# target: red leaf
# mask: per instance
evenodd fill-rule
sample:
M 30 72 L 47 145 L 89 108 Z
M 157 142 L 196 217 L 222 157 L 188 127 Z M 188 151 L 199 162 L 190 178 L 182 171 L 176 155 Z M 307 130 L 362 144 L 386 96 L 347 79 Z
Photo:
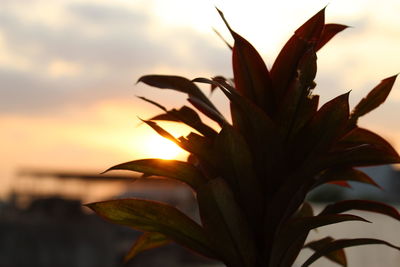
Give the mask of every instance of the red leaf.
M 350 184 L 348 182 L 344 181 L 332 181 L 327 183 L 332 184 L 348 188 L 351 188 Z
M 259 107 L 263 109 L 270 115 L 272 114 L 275 108 L 275 100 L 273 94 L 272 84 L 269 72 L 262 58 L 253 46 L 246 40 L 234 31 L 231 28 L 224 17 L 223 13 L 218 9 L 219 13 L 233 37 L 235 41 L 233 49 L 232 61 L 235 85 L 236 89 L 243 95 L 258 105 Z
M 377 86 L 372 89 L 366 97 L 361 100 L 353 110 L 351 116 L 352 121 L 355 125 L 358 118 L 362 116 L 376 108 L 384 102 L 389 94 L 392 88 L 397 77 L 397 74 L 381 81 Z
M 366 129 L 356 127 L 342 138 L 339 142 L 336 147 L 341 149 L 353 147 L 366 144 L 373 145 L 385 151 L 389 154 L 396 155 L 397 153 L 393 147 L 384 139 L 380 136 Z
M 289 135 L 288 138 L 297 132 L 299 125 L 311 117 L 303 112 L 312 109 L 315 113 L 317 106 L 314 110 L 314 105 L 313 101 L 310 101 L 310 92 L 314 85 L 314 79 L 316 75 L 317 67 L 316 62 L 317 58 L 314 49 L 308 49 L 299 62 L 296 73 L 296 77 L 288 88 L 285 95 L 278 108 L 278 112 L 275 121 L 280 124 L 284 135 Z M 306 115 L 306 118 L 302 117 Z
M 339 249 L 334 251 L 333 251 L 324 255 L 325 257 L 334 262 L 342 266 L 347 266 L 347 261 L 344 249 Z M 310 242 L 303 247 L 305 248 L 309 248 L 315 250 L 313 251 L 317 251 L 321 249 L 330 243 L 335 240 L 331 237 L 326 237 L 319 240 L 314 241 Z
M 299 161 L 303 162 L 305 157 L 310 156 L 318 157 L 319 153 L 329 150 L 334 143 L 343 135 L 343 132 L 346 128 L 349 114 L 348 93 L 347 93 L 333 99 L 322 106 L 307 125 L 299 133 L 296 139 L 294 139 L 294 146 L 297 147 L 293 156 L 296 156 L 295 161 Z
M 324 27 L 325 15 L 325 7 L 300 27 L 284 46 L 276 59 L 271 69 L 270 73 L 275 92 L 277 104 L 279 102 L 296 75 L 297 64 L 307 50 L 311 47 L 315 46 L 318 41 L 319 40 Z
M 316 52 L 317 51 L 320 49 L 328 42 L 337 34 L 347 28 L 348 28 L 348 26 L 339 24 L 325 24 L 323 31 L 318 43 L 315 48 Z

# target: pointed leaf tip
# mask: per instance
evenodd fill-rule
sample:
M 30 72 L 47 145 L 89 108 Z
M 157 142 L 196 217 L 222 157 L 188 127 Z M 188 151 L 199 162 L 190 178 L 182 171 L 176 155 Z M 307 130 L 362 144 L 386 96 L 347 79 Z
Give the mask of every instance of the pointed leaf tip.
M 295 35 L 296 35 L 301 39 L 306 40 L 304 41 L 316 43 L 319 40 L 325 24 L 325 11 L 326 7 L 324 7 L 312 17 L 307 21 L 299 28 L 295 31 Z
M 325 24 L 320 39 L 317 44 L 315 48 L 316 52 L 317 51 L 320 49 L 325 45 L 335 36 L 339 33 L 347 28 L 349 28 L 350 27 L 345 25 L 339 24 Z
M 226 19 L 223 12 L 219 9 L 220 8 L 215 7 L 221 18 L 226 26 L 230 32 L 234 32 L 233 31 Z
M 352 111 L 352 120 L 355 124 L 358 118 L 368 113 L 376 108 L 382 104 L 387 98 L 394 84 L 398 74 L 389 77 L 384 79 L 368 93 L 368 95 L 361 100 Z
M 147 232 L 143 234 L 138 238 L 124 258 L 124 263 L 126 263 L 140 253 L 144 251 L 152 249 L 166 245 L 173 241 L 164 235 L 156 232 Z

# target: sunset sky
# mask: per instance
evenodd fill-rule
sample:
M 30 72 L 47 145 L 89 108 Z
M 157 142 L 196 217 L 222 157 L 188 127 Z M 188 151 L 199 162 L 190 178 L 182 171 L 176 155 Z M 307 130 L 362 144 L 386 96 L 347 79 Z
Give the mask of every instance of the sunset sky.
M 232 27 L 254 44 L 270 67 L 279 50 L 296 28 L 327 4 L 327 22 L 343 23 L 352 27 L 339 35 L 318 54 L 319 64 L 316 93 L 321 94 L 322 103 L 337 95 L 351 90 L 352 106 L 382 79 L 400 72 L 400 1 L 396 0 L 345 0 L 258 1 L 123 0 L 0 0 L 0 146 L 2 150 L 0 165 L 0 196 L 4 195 L 13 183 L 13 175 L 22 167 L 101 171 L 115 164 L 130 160 L 154 156 L 155 133 L 145 125 L 141 125 L 138 117 L 147 118 L 158 113 L 156 108 L 138 99 L 136 94 L 161 102 L 169 108 L 182 106 L 186 96 L 166 90 L 159 90 L 135 83 L 140 76 L 146 74 L 174 74 L 191 78 L 221 75 L 231 77 L 230 52 L 211 29 L 215 28 L 232 41 L 213 6 L 223 10 Z M 361 120 L 361 125 L 382 134 L 400 151 L 400 81 L 397 81 L 387 103 Z M 224 97 L 218 91 L 211 99 L 228 115 Z M 188 130 L 168 124 L 168 128 L 174 135 L 187 134 Z

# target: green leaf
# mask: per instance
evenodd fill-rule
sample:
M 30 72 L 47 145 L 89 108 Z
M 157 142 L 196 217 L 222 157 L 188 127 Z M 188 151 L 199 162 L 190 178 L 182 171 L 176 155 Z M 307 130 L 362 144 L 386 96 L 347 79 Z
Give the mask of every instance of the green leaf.
M 339 24 L 325 24 L 323 29 L 322 34 L 318 43 L 314 50 L 318 51 L 320 49 L 328 42 L 337 34 L 347 28 L 348 28 L 348 26 Z
M 127 170 L 145 173 L 145 174 L 150 175 L 156 175 L 163 176 L 174 179 L 178 180 L 187 184 L 196 190 L 199 187 L 206 182 L 206 179 L 198 169 L 189 163 L 176 160 L 150 159 L 142 159 L 128 162 L 117 165 L 110 168 L 105 171 L 118 170 Z
M 214 248 L 218 250 L 225 264 L 233 267 L 254 266 L 255 262 L 255 249 L 252 234 L 248 231 L 251 229 L 248 224 L 231 191 L 223 179 L 217 178 L 210 181 L 199 190 L 197 194 L 200 214 L 205 229 L 210 238 Z
M 368 95 L 359 102 L 353 110 L 351 114 L 351 119 L 355 126 L 357 122 L 358 118 L 368 113 L 379 106 L 385 101 L 391 90 L 398 75 L 394 75 L 383 80 L 375 87 L 370 91 Z
M 276 100 L 278 104 L 286 92 L 287 89 L 296 76 L 296 71 L 299 61 L 310 47 L 314 47 L 319 41 L 324 27 L 325 15 L 325 7 L 300 27 L 284 46 L 277 57 L 271 69 L 270 73 L 277 99 Z
M 349 247 L 372 244 L 380 244 L 384 245 L 400 250 L 400 247 L 394 245 L 388 242 L 382 240 L 369 238 L 359 238 L 355 239 L 339 239 L 331 242 L 326 245 L 322 248 L 316 251 L 301 267 L 307 267 L 311 265 L 311 264 L 321 257 L 330 253 L 334 251 L 348 247 Z
M 214 258 L 217 257 L 203 228 L 179 210 L 171 206 L 164 203 L 138 199 L 120 199 L 118 200 L 112 200 L 108 201 L 91 203 L 86 205 L 93 210 L 99 215 L 105 219 L 114 223 L 131 227 L 137 230 L 145 232 L 157 232 L 162 234 L 185 247 L 186 247 L 208 257 Z
M 357 210 L 373 212 L 389 216 L 397 220 L 400 220 L 400 215 L 398 211 L 393 207 L 384 203 L 368 200 L 347 200 L 338 202 L 326 206 L 324 210 L 319 214 L 322 215 L 331 214 L 335 214 L 344 212 L 352 210 Z
M 368 184 L 376 187 L 382 189 L 373 179 L 363 172 L 359 170 L 351 168 L 331 168 L 333 169 L 326 170 L 316 178 L 316 181 L 313 187 L 314 188 L 325 183 L 354 181 L 357 182 Z
M 141 235 L 136 241 L 130 249 L 128 253 L 125 255 L 124 260 L 125 263 L 132 259 L 138 254 L 144 251 L 163 246 L 169 244 L 172 240 L 170 239 L 166 236 L 162 234 L 155 232 L 146 232 Z
M 334 251 L 333 251 L 324 255 L 326 258 L 340 265 L 345 267 L 347 266 L 347 262 L 346 255 L 344 251 L 344 249 L 339 249 Z M 324 247 L 330 243 L 334 241 L 334 239 L 333 238 L 328 236 L 319 240 L 313 241 L 308 243 L 303 247 L 305 248 L 309 248 L 315 251 L 321 250 Z
M 358 216 L 345 214 L 335 215 L 330 214 L 326 215 L 322 215 L 310 217 L 296 218 L 290 221 L 277 233 L 272 254 L 271 266 L 278 266 L 278 263 L 282 261 L 287 257 L 287 260 L 294 260 L 297 255 L 295 252 L 299 251 L 303 245 L 302 241 L 303 242 L 310 230 L 320 227 L 347 221 L 357 221 L 370 222 Z M 296 242 L 300 239 L 302 242 Z

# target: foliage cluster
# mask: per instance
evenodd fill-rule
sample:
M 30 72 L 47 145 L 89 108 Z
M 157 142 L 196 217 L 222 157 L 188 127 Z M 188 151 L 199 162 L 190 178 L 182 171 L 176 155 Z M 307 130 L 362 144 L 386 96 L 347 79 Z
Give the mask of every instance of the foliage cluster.
M 170 110 L 153 101 L 142 98 L 163 110 L 162 114 L 143 121 L 158 133 L 171 140 L 191 154 L 187 161 L 148 159 L 137 160 L 114 166 L 108 170 L 129 170 L 143 173 L 148 177 L 155 175 L 181 181 L 192 188 L 200 211 L 201 223 L 195 221 L 174 207 L 163 203 L 138 199 L 122 199 L 94 203 L 87 205 L 94 211 L 111 222 L 128 226 L 144 232 L 126 258 L 131 258 L 141 251 L 163 245 L 173 241 L 201 255 L 219 260 L 230 267 L 256 266 L 291 267 L 300 252 L 305 247 L 313 249 L 315 253 L 301 266 L 306 267 L 323 256 L 343 266 L 347 265 L 343 248 L 367 244 L 384 244 L 396 249 L 400 248 L 381 240 L 368 238 L 338 239 L 328 237 L 305 244 L 307 236 L 312 229 L 332 224 L 349 221 L 368 222 L 361 217 L 346 213 L 352 210 L 361 210 L 383 214 L 399 220 L 400 216 L 396 209 L 384 203 L 361 200 L 348 200 L 330 204 L 318 214 L 313 214 L 312 208 L 305 200 L 308 193 L 322 184 L 331 183 L 350 188 L 349 180 L 378 186 L 371 178 L 354 167 L 399 163 L 400 157 L 388 142 L 373 132 L 357 126 L 358 118 L 378 107 L 387 97 L 397 76 L 384 79 L 350 111 L 348 99 L 349 93 L 342 94 L 319 107 L 319 96 L 313 93 L 317 68 L 317 52 L 338 33 L 345 29 L 345 25 L 325 23 L 325 10 L 323 9 L 298 28 L 281 50 L 270 70 L 252 45 L 232 29 L 220 13 L 234 40 L 232 50 L 233 80 L 217 76 L 210 79 L 202 78 L 191 80 L 179 76 L 149 75 L 141 77 L 139 81 L 151 86 L 179 91 L 188 94 L 188 100 L 197 110 L 187 106 Z M 210 83 L 212 89 L 220 89 L 230 101 L 231 120 L 226 119 L 195 83 Z M 154 121 L 158 120 L 181 122 L 195 130 L 185 137 L 175 138 Z M 216 130 L 201 121 L 198 111 L 217 123 L 221 128 Z

